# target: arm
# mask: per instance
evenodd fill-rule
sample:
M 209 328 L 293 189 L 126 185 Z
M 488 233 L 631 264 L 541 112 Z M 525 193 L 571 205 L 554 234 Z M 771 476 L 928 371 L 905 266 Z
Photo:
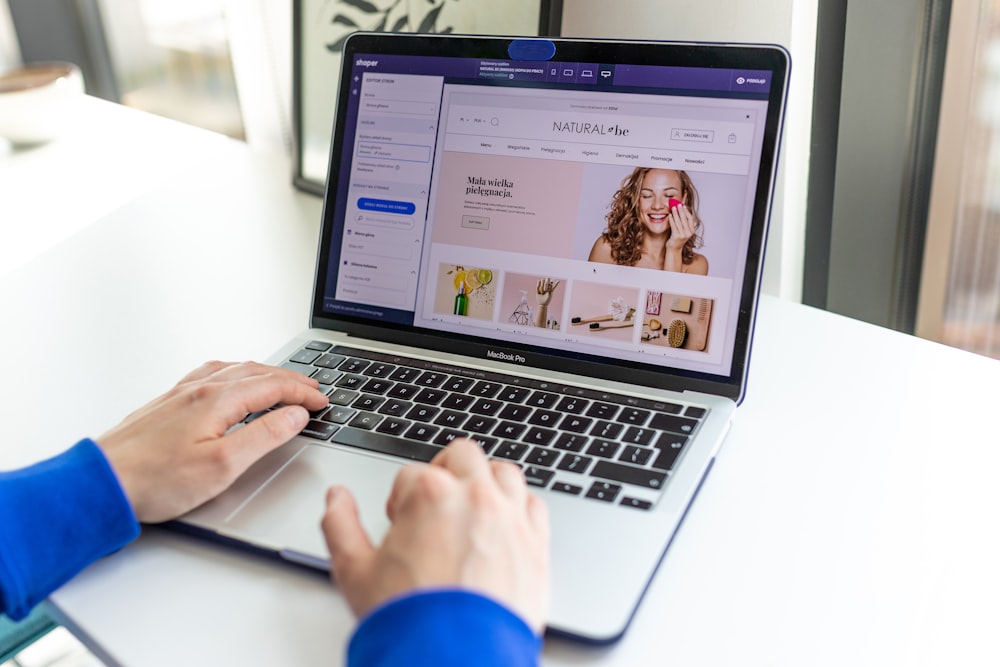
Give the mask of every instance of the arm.
M 69 450 L 55 457 L 24 469 L 0 474 L 0 610 L 16 621 L 26 616 L 35 605 L 93 561 L 126 545 L 139 535 L 139 524 L 107 460 L 93 441 L 83 440 Z
M 254 364 L 211 363 L 191 373 L 166 394 L 137 411 L 99 439 L 99 444 L 85 439 L 64 454 L 22 470 L 0 474 L 0 608 L 16 619 L 27 614 L 31 607 L 93 561 L 124 546 L 139 534 L 138 522 L 155 522 L 174 518 L 213 497 L 226 488 L 259 457 L 286 442 L 305 426 L 309 411 L 326 406 L 327 398 L 316 389 L 316 382 L 291 371 Z M 280 404 L 285 405 L 244 427 L 227 432 L 248 414 Z
M 350 664 L 380 665 L 425 664 L 534 665 L 540 648 L 549 581 L 547 508 L 527 489 L 522 471 L 510 464 L 487 460 L 478 444 L 459 438 L 427 465 L 408 466 L 399 473 L 386 506 L 392 525 L 377 549 L 361 527 L 355 502 L 348 490 L 336 487 L 330 491 L 322 525 L 330 551 L 333 576 L 360 622 L 349 648 Z

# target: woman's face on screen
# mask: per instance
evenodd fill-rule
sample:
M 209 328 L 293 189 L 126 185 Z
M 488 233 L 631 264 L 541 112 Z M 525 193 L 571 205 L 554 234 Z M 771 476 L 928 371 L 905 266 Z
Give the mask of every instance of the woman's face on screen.
M 670 198 L 682 200 L 681 179 L 675 170 L 652 169 L 645 174 L 642 181 L 639 199 L 640 218 L 648 231 L 653 234 L 665 234 L 669 228 Z

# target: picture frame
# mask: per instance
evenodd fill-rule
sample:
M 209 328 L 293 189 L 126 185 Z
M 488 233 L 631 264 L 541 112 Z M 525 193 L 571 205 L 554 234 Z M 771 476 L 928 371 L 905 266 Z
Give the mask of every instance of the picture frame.
M 337 102 L 342 46 L 348 35 L 353 31 L 531 35 L 558 36 L 561 28 L 562 0 L 504 0 L 492 3 L 473 2 L 469 0 L 293 0 L 293 69 L 292 92 L 293 144 L 293 184 L 300 190 L 319 195 L 324 193 L 328 168 L 331 136 Z

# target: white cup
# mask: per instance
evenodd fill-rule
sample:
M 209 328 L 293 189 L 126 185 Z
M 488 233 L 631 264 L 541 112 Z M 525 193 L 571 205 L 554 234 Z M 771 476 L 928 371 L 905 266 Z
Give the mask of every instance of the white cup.
M 73 124 L 84 89 L 83 74 L 75 64 L 64 62 L 45 62 L 29 64 L 0 74 L 0 135 L 16 145 L 27 145 L 43 143 L 56 137 Z

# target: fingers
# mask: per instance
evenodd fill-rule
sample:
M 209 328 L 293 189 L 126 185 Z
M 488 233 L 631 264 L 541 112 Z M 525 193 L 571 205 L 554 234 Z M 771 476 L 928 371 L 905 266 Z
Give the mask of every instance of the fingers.
M 296 380 L 309 387 L 318 387 L 317 381 L 302 374 L 286 369 L 267 365 L 252 361 L 236 362 L 209 361 L 186 375 L 177 385 L 182 385 L 202 380 L 206 380 L 222 382 L 227 381 L 235 381 L 250 377 L 265 375 L 271 375 Z
M 469 438 L 456 438 L 441 452 L 432 459 L 431 465 L 443 467 L 457 477 L 462 478 L 471 478 L 489 475 L 491 471 L 489 462 L 481 446 Z
M 341 586 L 346 589 L 351 588 L 354 582 L 363 577 L 364 573 L 375 554 L 375 549 L 369 537 L 361 524 L 355 499 L 351 493 L 345 488 L 337 486 L 328 491 L 326 501 L 326 511 L 321 522 L 321 526 L 331 558 L 332 572 Z
M 232 481 L 260 458 L 295 437 L 308 424 L 309 414 L 302 406 L 293 405 L 280 408 L 263 415 L 241 428 L 233 431 L 223 437 L 228 455 L 228 473 Z
M 514 464 L 501 461 L 494 460 L 489 462 L 492 474 L 497 484 L 503 493 L 514 500 L 519 502 L 524 502 L 527 492 L 527 487 L 523 471 Z

